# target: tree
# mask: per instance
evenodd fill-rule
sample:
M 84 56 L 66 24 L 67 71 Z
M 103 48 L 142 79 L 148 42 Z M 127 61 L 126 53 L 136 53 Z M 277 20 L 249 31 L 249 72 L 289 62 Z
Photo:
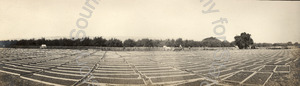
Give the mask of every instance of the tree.
M 230 47 L 234 47 L 235 45 L 235 41 L 231 41 L 233 42 L 230 42 Z
M 161 45 L 162 40 L 153 40 L 152 43 L 153 41 L 153 46 L 156 47 L 163 47 L 165 45 Z
M 184 47 L 197 47 L 197 43 L 193 40 L 185 40 L 183 44 Z
M 251 39 L 251 34 L 250 34 L 243 32 L 243 34 L 242 32 L 240 36 L 236 36 L 234 37 L 235 41 L 235 46 L 236 44 L 239 48 L 240 49 L 246 49 L 251 45 L 254 43 L 252 37 Z
M 118 39 L 112 38 L 109 40 L 105 42 L 107 43 L 105 43 L 107 47 L 122 47 L 122 41 Z
M 288 42 L 287 44 L 288 46 L 292 46 L 293 45 L 292 42 Z
M 214 37 L 208 37 L 210 38 L 206 38 L 202 40 L 202 42 L 203 46 L 210 47 L 221 47 L 222 43 L 220 40 Z
M 101 37 L 95 37 L 92 42 L 92 45 L 97 46 L 106 46 L 105 43 L 107 40 Z
M 294 46 L 298 46 L 299 45 L 297 41 L 296 43 L 295 41 Z
M 181 45 L 183 45 L 183 41 L 182 38 L 177 38 L 179 39 L 176 39 L 175 43 L 175 47 L 177 47 Z
M 140 47 L 153 47 L 154 45 L 153 44 L 153 40 L 151 39 L 146 38 L 144 39 L 138 40 L 136 43 L 137 46 Z
M 132 47 L 136 46 L 136 42 L 132 39 L 128 39 L 124 41 L 123 46 L 128 47 Z
M 175 47 L 175 40 L 173 39 L 169 40 L 171 39 L 167 39 L 165 45 L 171 47 Z
M 222 41 L 222 45 L 221 43 L 222 47 L 230 47 L 232 45 L 227 41 L 226 40 Z
M 262 47 L 269 47 L 273 45 L 270 43 L 262 43 Z
M 88 46 L 92 45 L 92 40 L 88 37 L 83 38 L 84 40 L 82 42 L 83 47 L 84 46 Z M 63 42 L 67 41 L 67 39 L 62 39 L 65 41 Z M 68 42 L 68 44 L 69 44 L 69 43 Z
M 11 46 L 16 44 L 17 42 L 17 40 L 7 40 L 3 41 L 0 41 L 0 47 L 11 47 Z
M 46 43 L 46 42 L 45 38 L 41 38 L 41 39 L 36 40 L 38 45 L 41 45 Z

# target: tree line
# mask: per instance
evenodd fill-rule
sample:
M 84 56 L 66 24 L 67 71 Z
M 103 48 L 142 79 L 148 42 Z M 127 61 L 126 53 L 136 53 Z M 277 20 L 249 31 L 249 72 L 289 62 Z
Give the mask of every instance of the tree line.
M 293 44 L 292 42 L 282 43 L 254 43 L 253 39 L 251 38 L 251 34 L 245 32 L 241 33 L 241 34 L 234 37 L 235 41 L 233 41 L 234 43 L 232 44 L 234 44 L 240 49 L 245 49 L 249 48 L 254 49 L 257 47 L 266 47 L 277 46 L 281 46 L 285 47 L 290 46 L 299 46 L 298 42 L 296 42 Z
M 187 47 L 233 47 L 237 46 L 239 49 L 243 49 L 259 47 L 281 46 L 299 46 L 298 42 L 292 43 L 293 42 L 281 43 L 254 43 L 254 41 L 251 37 L 251 34 L 244 32 L 234 37 L 235 40 L 231 42 L 226 41 L 226 40 L 222 41 L 214 37 L 209 37 L 202 40 L 201 41 L 197 41 L 179 38 L 175 39 L 163 39 L 165 40 L 153 39 L 145 38 L 137 40 L 131 39 L 127 39 L 123 41 L 120 40 L 115 38 L 107 39 L 106 39 L 102 37 L 96 37 L 92 38 L 86 37 L 79 39 L 59 38 L 61 39 L 47 39 L 43 38 L 37 39 L 30 39 L 14 40 L 10 40 L 0 41 L 0 47 L 4 47 L 23 46 L 39 46 L 43 44 L 45 44 L 48 46 L 87 46 L 108 47 L 161 47 L 165 46 L 172 47 L 180 47 L 178 46 Z
M 39 46 L 43 44 L 45 44 L 48 46 L 89 46 L 108 47 L 161 47 L 165 46 L 172 47 L 180 47 L 178 46 L 187 47 L 233 47 L 234 45 L 233 43 L 226 41 L 221 41 L 218 39 L 214 37 L 210 37 L 206 38 L 201 41 L 197 41 L 179 38 L 175 39 L 164 39 L 166 40 L 153 39 L 145 38 L 137 40 L 131 39 L 127 39 L 123 41 L 120 40 L 115 38 L 107 39 L 106 39 L 102 37 L 96 37 L 92 38 L 86 37 L 85 38 L 81 38 L 84 40 L 78 39 L 74 40 L 66 38 L 56 39 L 47 39 L 43 38 L 37 39 L 30 39 L 14 40 L 10 40 L 0 41 L 0 45 L 8 47 L 9 46 Z

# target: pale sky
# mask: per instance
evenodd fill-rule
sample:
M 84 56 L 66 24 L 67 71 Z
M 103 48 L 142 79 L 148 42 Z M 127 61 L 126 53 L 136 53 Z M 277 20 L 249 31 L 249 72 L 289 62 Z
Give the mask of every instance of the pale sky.
M 207 37 L 219 37 L 219 35 L 214 34 L 213 28 L 218 24 L 212 24 L 213 21 L 217 21 L 221 18 L 227 18 L 228 22 L 223 24 L 225 28 L 225 32 L 222 36 L 226 36 L 227 41 L 234 41 L 233 37 L 243 32 L 251 33 L 255 43 L 256 42 L 267 42 L 271 43 L 278 42 L 286 42 L 290 41 L 295 42 L 300 42 L 300 1 L 267 1 L 245 0 L 212 0 L 215 5 L 214 9 L 218 9 L 219 12 L 206 14 L 202 13 L 202 10 L 207 10 L 211 4 L 206 7 L 202 7 L 208 0 L 203 0 L 203 3 L 198 0 L 103 0 L 99 0 L 99 4 L 90 3 L 96 8 L 94 9 L 91 18 L 87 18 L 88 26 L 84 30 L 87 36 L 121 37 L 131 37 L 142 38 L 146 37 L 159 39 L 174 38 L 181 38 L 186 39 L 201 40 Z M 56 37 L 69 37 L 70 31 L 73 29 L 80 30 L 76 25 L 77 18 L 84 18 L 78 13 L 88 14 L 82 7 L 85 6 L 86 0 L 0 0 L 0 40 L 27 38 Z

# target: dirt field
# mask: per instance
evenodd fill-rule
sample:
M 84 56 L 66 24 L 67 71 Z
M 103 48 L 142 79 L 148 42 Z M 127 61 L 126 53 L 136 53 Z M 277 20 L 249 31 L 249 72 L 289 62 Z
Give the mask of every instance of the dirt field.
M 216 58 L 220 56 L 222 51 L 217 52 L 212 50 L 208 51 L 125 51 L 102 51 L 90 49 L 91 50 L 55 49 L 0 49 L 0 86 L 10 86 L 55 85 L 82 85 L 82 86 L 90 84 L 105 86 L 110 85 L 132 86 L 130 85 L 145 86 L 145 85 L 152 86 L 172 85 L 187 86 L 200 86 L 201 82 L 204 85 L 223 85 L 227 86 L 236 85 L 287 86 L 296 86 L 300 84 L 300 49 L 294 49 L 270 50 L 265 49 L 245 50 L 229 50 L 229 53 L 223 54 L 223 58 Z

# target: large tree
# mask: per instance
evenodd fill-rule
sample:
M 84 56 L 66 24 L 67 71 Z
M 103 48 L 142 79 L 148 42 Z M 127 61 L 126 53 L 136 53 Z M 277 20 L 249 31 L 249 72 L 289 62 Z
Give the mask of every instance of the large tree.
M 210 38 L 206 38 L 201 41 L 203 45 L 203 46 L 210 47 L 221 47 L 222 45 L 222 41 L 221 41 L 218 39 L 214 37 L 208 37 Z
M 242 32 L 240 36 L 236 36 L 234 37 L 235 41 L 235 46 L 236 44 L 239 48 L 240 49 L 246 49 L 251 45 L 254 43 L 252 37 L 251 39 L 251 34 L 249 34 L 245 32 L 243 32 L 243 34 Z

